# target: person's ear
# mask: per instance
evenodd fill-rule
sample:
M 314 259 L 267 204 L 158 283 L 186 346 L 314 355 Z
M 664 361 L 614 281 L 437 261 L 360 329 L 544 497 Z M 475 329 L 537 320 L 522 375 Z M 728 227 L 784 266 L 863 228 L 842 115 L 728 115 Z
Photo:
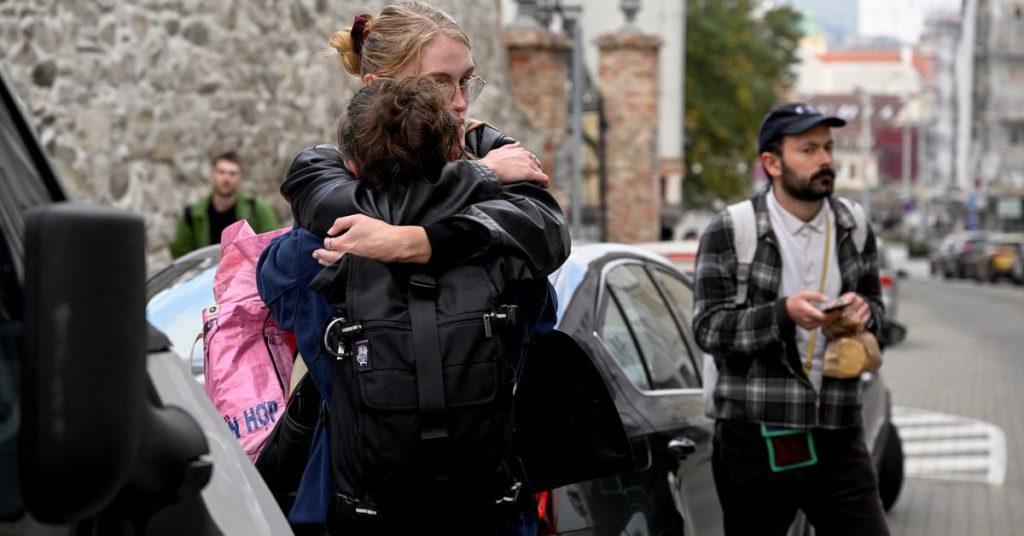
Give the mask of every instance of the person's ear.
M 362 78 L 362 80 L 364 87 L 371 85 L 380 77 L 374 73 L 366 73 Z
M 769 151 L 765 151 L 760 154 L 760 160 L 762 165 L 770 176 L 769 179 L 781 176 L 781 157 Z
M 348 159 L 345 162 L 345 166 L 356 178 L 360 178 L 360 173 L 357 165 L 354 160 Z

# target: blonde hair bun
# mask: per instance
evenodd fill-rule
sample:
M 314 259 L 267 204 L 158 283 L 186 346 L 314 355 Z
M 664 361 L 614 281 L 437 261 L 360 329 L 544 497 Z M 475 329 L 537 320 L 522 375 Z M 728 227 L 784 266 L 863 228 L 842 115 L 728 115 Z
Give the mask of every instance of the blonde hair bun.
M 416 0 L 406 0 L 385 6 L 375 17 L 367 14 L 357 16 L 352 25 L 334 33 L 330 40 L 330 45 L 338 54 L 344 69 L 348 72 L 359 77 L 372 73 L 385 77 L 393 77 L 410 63 L 418 61 L 424 48 L 438 35 L 443 35 L 471 49 L 469 35 L 450 16 L 432 5 Z
M 356 49 L 356 44 L 353 39 L 352 32 L 352 26 L 341 29 L 334 33 L 330 40 L 330 46 L 338 53 L 341 62 L 346 71 L 353 75 L 360 76 L 362 61 L 361 55 Z M 372 18 L 366 22 L 363 31 L 363 39 L 364 41 L 371 28 L 372 22 Z

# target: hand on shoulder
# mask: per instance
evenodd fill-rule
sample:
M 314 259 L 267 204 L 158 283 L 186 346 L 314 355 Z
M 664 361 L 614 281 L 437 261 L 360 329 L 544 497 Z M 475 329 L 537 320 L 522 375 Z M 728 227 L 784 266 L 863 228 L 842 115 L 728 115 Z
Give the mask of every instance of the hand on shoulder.
M 394 262 L 424 264 L 429 261 L 432 250 L 424 228 L 419 226 L 396 226 L 362 214 L 356 214 L 336 219 L 334 224 L 328 231 L 328 235 L 324 240 L 324 248 L 315 251 L 312 256 L 321 264 L 326 266 L 338 262 L 345 254 L 350 253 L 387 263 Z
M 503 184 L 522 182 L 529 182 L 540 185 L 545 188 L 549 188 L 549 178 L 541 169 L 535 155 L 522 147 L 521 143 L 517 142 L 493 149 L 479 161 L 489 167 L 498 177 Z

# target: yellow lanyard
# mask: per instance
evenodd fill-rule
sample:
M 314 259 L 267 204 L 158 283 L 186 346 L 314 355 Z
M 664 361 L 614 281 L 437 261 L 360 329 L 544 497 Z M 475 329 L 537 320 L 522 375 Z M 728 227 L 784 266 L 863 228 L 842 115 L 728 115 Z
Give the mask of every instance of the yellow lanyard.
M 825 241 L 823 267 L 819 292 L 824 295 L 829 266 L 831 239 L 831 232 L 829 220 L 828 207 L 827 203 L 823 205 L 826 211 L 825 218 Z M 816 343 L 816 337 L 820 328 L 816 328 L 811 334 L 808 344 L 807 355 L 804 367 L 805 375 L 809 375 L 811 368 L 814 351 Z

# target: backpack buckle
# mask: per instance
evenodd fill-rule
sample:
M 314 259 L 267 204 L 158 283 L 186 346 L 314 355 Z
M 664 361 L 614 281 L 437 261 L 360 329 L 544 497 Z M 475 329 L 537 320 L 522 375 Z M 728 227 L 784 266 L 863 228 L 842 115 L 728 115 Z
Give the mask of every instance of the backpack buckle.
M 499 309 L 499 318 L 501 318 L 504 314 L 503 319 L 507 325 L 517 325 L 519 321 L 519 307 L 516 305 L 502 305 Z
M 323 344 L 326 351 L 339 360 L 349 357 L 351 354 L 345 343 L 345 339 L 353 337 L 361 333 L 362 328 L 361 324 L 348 324 L 345 318 L 340 316 L 332 318 L 325 328 L 323 338 Z

